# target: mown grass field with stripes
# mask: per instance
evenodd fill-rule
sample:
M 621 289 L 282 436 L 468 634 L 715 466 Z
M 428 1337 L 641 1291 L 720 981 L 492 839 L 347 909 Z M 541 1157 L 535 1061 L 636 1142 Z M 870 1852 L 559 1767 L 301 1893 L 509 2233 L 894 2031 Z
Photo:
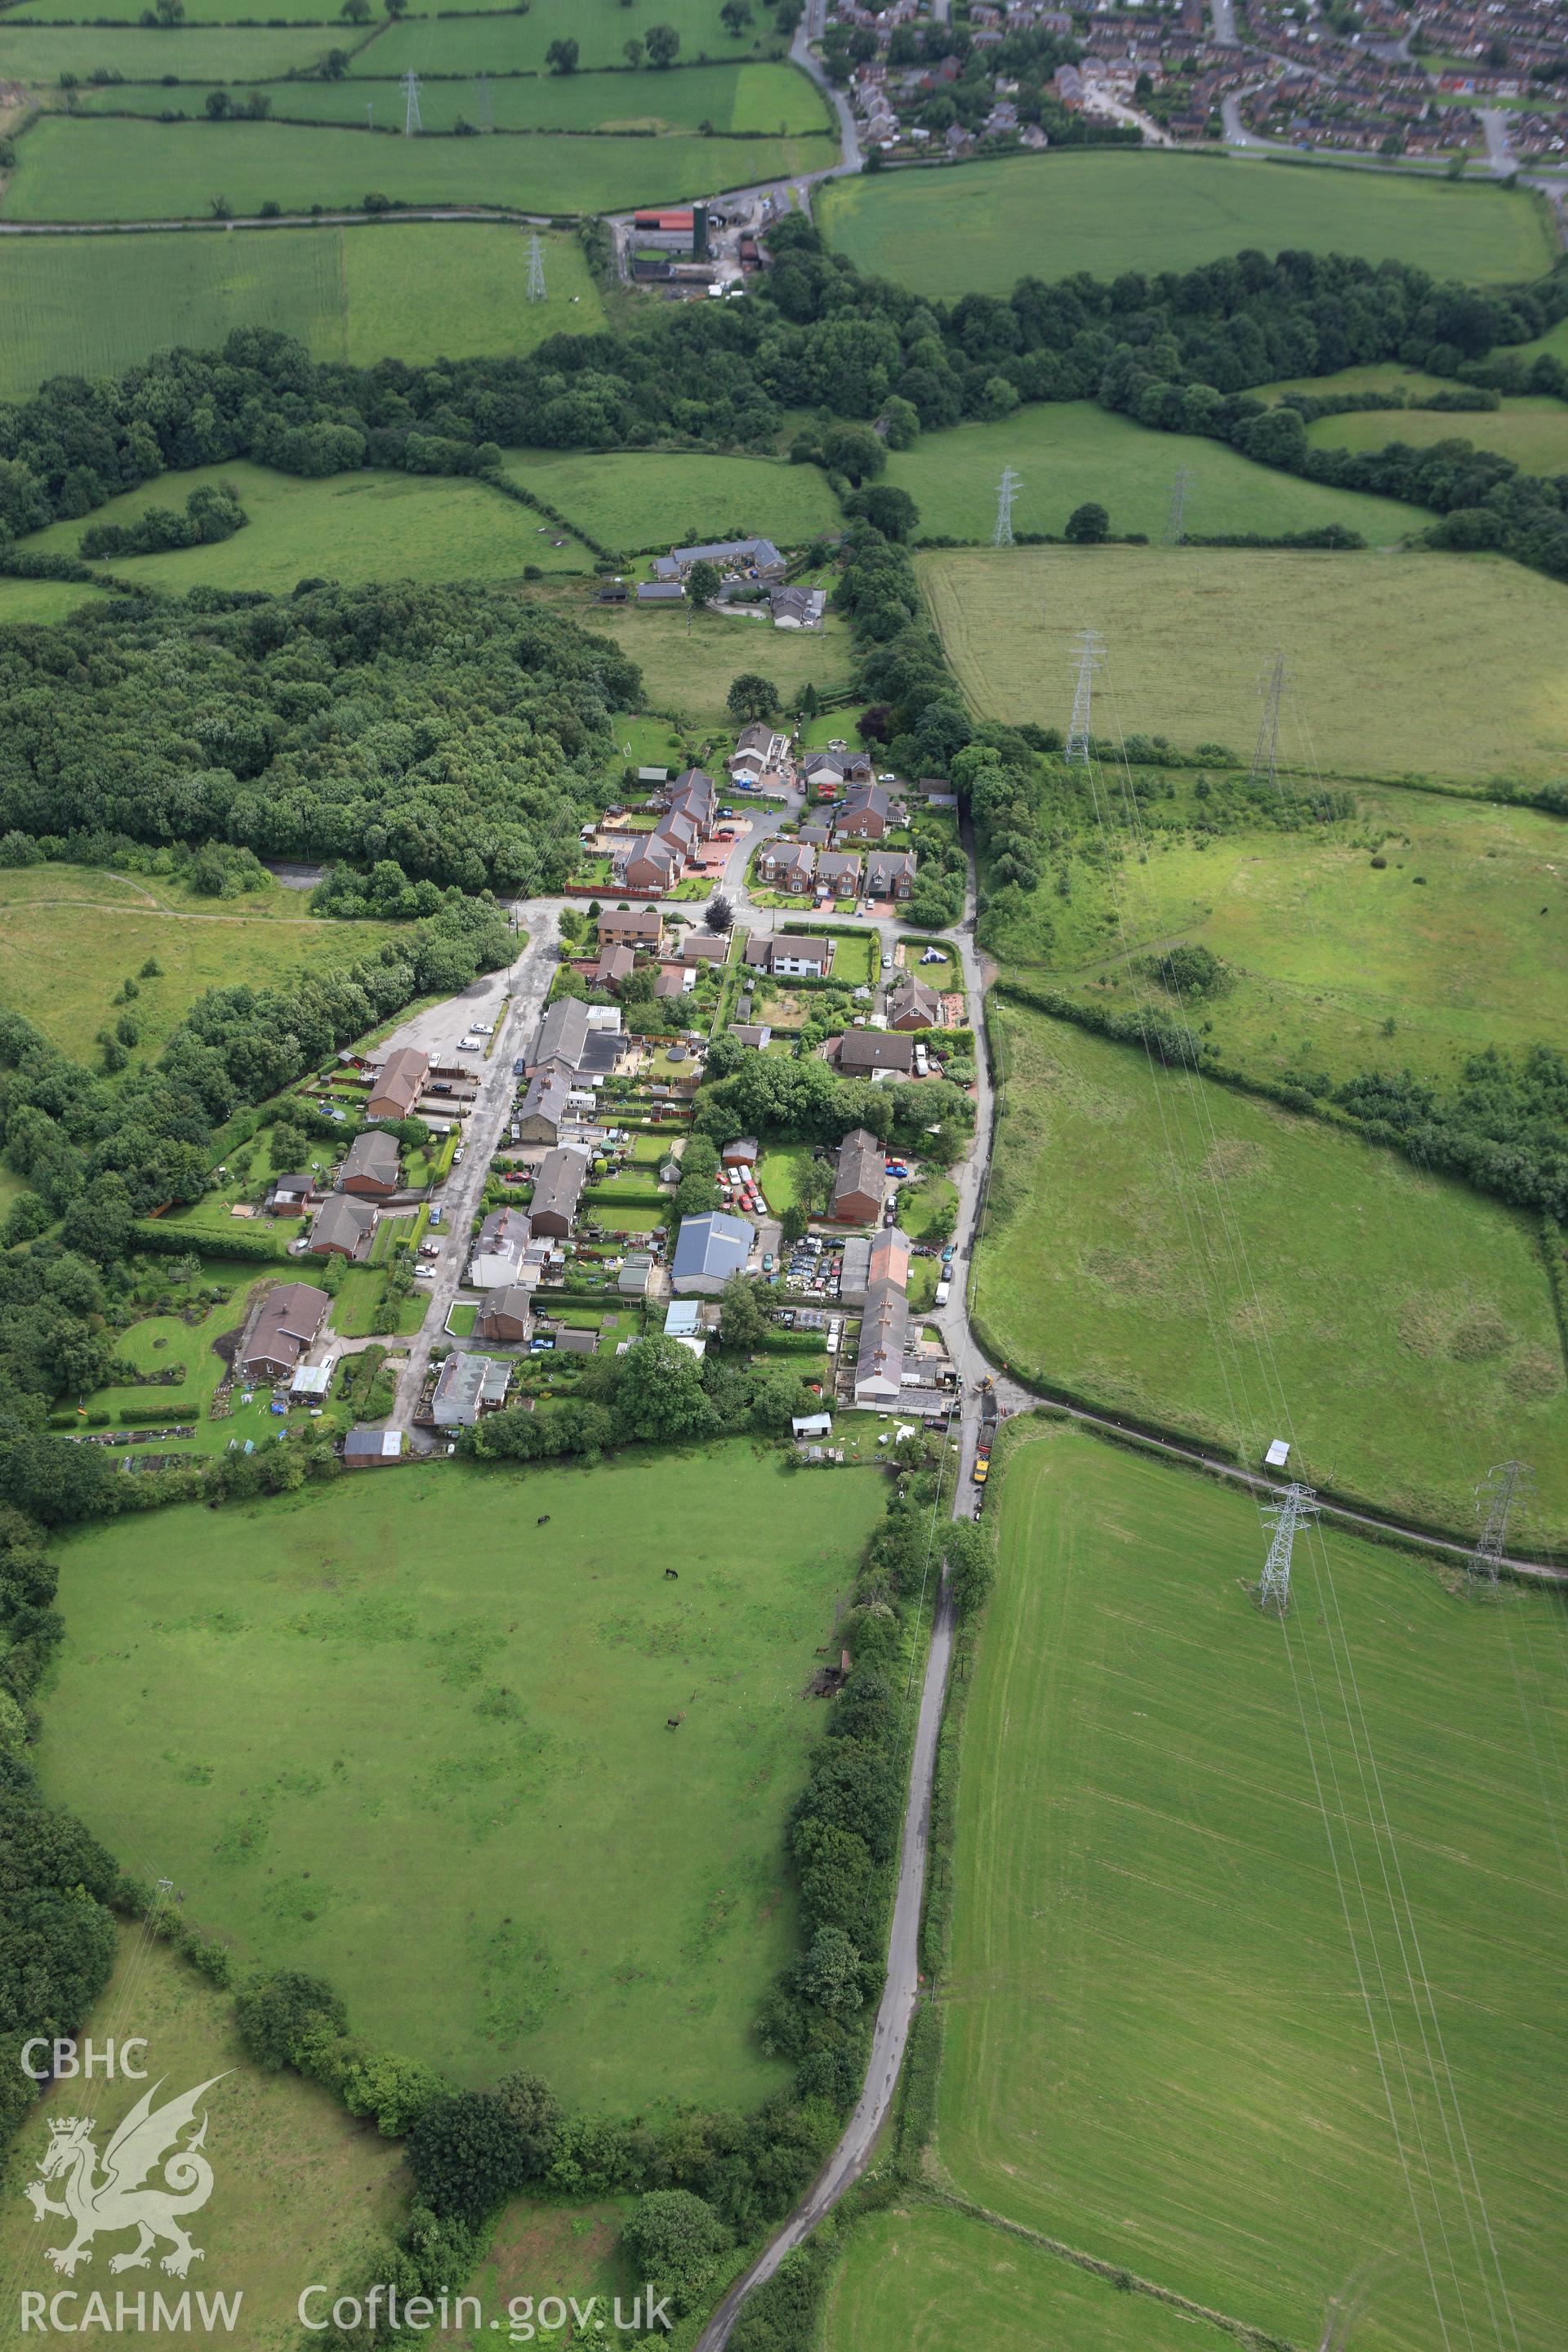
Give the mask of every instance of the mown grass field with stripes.
M 1335 1533 L 1298 1541 L 1289 1623 L 1261 1617 L 1249 1598 L 1265 1548 L 1250 1500 L 1058 1426 L 1020 1435 L 997 1485 L 1001 1562 L 969 1699 L 959 1786 L 955 1917 L 936 2146 L 938 2176 L 979 2204 L 1298 2347 L 1317 2346 L 1337 2307 L 1357 2352 L 1430 2352 L 1437 2344 L 1549 2352 L 1560 2342 L 1568 2273 L 1556 2221 L 1568 2183 L 1568 1994 L 1557 1959 L 1568 1925 L 1568 1877 L 1561 1824 L 1568 1742 L 1568 1649 L 1560 1595 L 1507 1588 L 1485 1605 L 1452 1592 L 1427 1563 Z M 1125 2335 L 998 2326 L 987 2344 L 1164 2345 L 1173 2332 L 1158 2305 L 1131 2295 L 1146 2326 Z M 916 2327 L 901 2340 L 946 2347 L 970 2336 Z M 990 2247 L 1033 2274 L 1029 2248 Z M 952 2291 L 933 2259 L 934 2297 Z

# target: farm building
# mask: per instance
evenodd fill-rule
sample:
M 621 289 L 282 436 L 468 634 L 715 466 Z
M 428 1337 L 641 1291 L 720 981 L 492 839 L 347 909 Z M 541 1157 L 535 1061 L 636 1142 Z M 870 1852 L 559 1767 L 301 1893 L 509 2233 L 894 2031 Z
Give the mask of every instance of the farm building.
M 753 1240 L 753 1229 L 748 1223 L 717 1211 L 681 1220 L 671 1268 L 671 1286 L 676 1293 L 718 1295 L 734 1274 L 744 1269 Z
M 531 1234 L 531 1215 L 518 1208 L 505 1206 L 492 1211 L 484 1220 L 475 1240 L 466 1279 L 471 1286 L 485 1290 L 500 1290 L 515 1283 L 526 1255 Z
M 784 555 L 773 542 L 763 538 L 748 538 L 672 549 L 668 556 L 655 559 L 655 577 L 661 582 L 683 581 L 698 562 L 710 562 L 724 572 L 737 572 L 759 578 L 780 577 L 786 568 Z
M 589 1160 L 584 1151 L 567 1147 L 558 1147 L 547 1154 L 538 1169 L 530 1212 L 533 1231 L 552 1238 L 563 1238 L 571 1233 L 589 1171 Z
M 873 1223 L 881 1214 L 886 1185 L 883 1147 L 878 1139 L 864 1128 L 857 1128 L 844 1137 L 837 1158 L 831 1213 L 837 1222 L 861 1224 Z
M 623 946 L 649 950 L 657 953 L 662 949 L 664 919 L 658 908 L 638 908 L 602 912 L 597 919 L 597 940 L 600 947 Z M 658 776 L 663 780 L 664 771 Z
M 531 1294 L 524 1286 L 514 1282 L 491 1291 L 478 1308 L 473 1327 L 474 1337 L 489 1341 L 520 1342 L 528 1338 Z
M 365 1108 L 367 1118 L 374 1120 L 403 1119 L 411 1115 L 423 1091 L 430 1071 L 429 1056 L 418 1048 L 403 1047 L 387 1055 L 373 1082 Z
M 850 1029 L 837 1040 L 836 1055 L 839 1069 L 847 1075 L 860 1076 L 889 1070 L 908 1074 L 913 1070 L 914 1050 L 912 1039 L 907 1034 L 868 1029 Z
M 888 988 L 886 998 L 886 1012 L 890 1027 L 895 1030 L 922 1030 L 940 1026 L 942 1020 L 942 1001 L 939 993 L 911 972 L 904 971 L 897 975 Z
M 843 1242 L 839 1279 L 839 1299 L 847 1307 L 864 1305 L 870 1279 L 870 1238 L 863 1234 L 850 1234 Z
M 343 1443 L 342 1457 L 346 1469 L 356 1470 L 382 1466 L 398 1462 L 402 1456 L 403 1434 L 401 1431 L 358 1424 L 349 1432 Z
M 399 1190 L 400 1168 L 398 1146 L 394 1137 L 380 1129 L 369 1129 L 361 1134 L 351 1146 L 343 1162 L 339 1178 L 340 1190 L 370 1197 L 385 1197 Z
M 552 1146 L 558 1143 L 561 1124 L 568 1115 L 568 1099 L 571 1089 L 571 1074 L 563 1064 L 557 1062 L 542 1068 L 530 1081 L 514 1121 L 518 1141 Z
M 504 1402 L 512 1372 L 509 1362 L 471 1352 L 455 1352 L 445 1360 L 437 1382 L 431 1408 L 432 1418 L 437 1427 L 447 1428 L 475 1425 L 483 1412 L 498 1409 Z
M 264 1297 L 248 1339 L 239 1356 L 237 1369 L 244 1379 L 275 1381 L 291 1377 L 320 1332 L 331 1303 L 328 1293 L 309 1284 L 294 1283 L 277 1286 Z
M 685 587 L 679 582 L 657 581 L 638 583 L 636 593 L 637 601 L 668 603 L 685 600 Z
M 350 1261 L 366 1257 L 373 1243 L 377 1213 L 372 1203 L 341 1192 L 329 1198 L 316 1215 L 307 1244 L 311 1254 L 333 1254 Z

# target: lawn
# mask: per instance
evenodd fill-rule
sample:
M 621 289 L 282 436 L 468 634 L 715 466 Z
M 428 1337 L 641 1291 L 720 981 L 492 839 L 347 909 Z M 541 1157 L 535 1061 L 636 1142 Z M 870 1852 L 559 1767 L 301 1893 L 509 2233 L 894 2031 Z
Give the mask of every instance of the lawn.
M 484 352 L 521 352 L 570 322 L 574 332 L 594 332 L 604 323 L 600 298 L 575 236 L 542 232 L 548 299 L 536 305 L 525 300 L 529 241 L 518 229 L 500 223 L 384 220 L 359 227 L 321 227 L 227 234 L 153 233 L 137 238 L 131 269 L 122 242 L 113 237 L 0 238 L 0 302 L 8 328 L 0 348 L 0 397 L 23 398 L 52 373 L 112 374 L 171 345 L 215 349 L 237 326 L 269 326 L 296 336 L 318 360 L 367 365 L 392 355 L 412 365 Z M 83 594 L 57 583 L 0 583 L 0 617 L 10 617 L 16 591 L 63 598 Z
M 39 1757 L 47 1788 L 133 1854 L 175 1853 L 188 1916 L 233 1938 L 239 1959 L 310 1969 L 341 1989 L 357 2031 L 479 2083 L 521 2063 L 541 2070 L 570 2102 L 631 2113 L 685 2099 L 745 2106 L 788 2077 L 751 2039 L 755 2006 L 792 1947 L 780 1832 L 821 1718 L 799 1696 L 884 1496 L 880 1481 L 848 1475 L 797 1483 L 779 1460 L 738 1444 L 532 1473 L 414 1467 L 230 1512 L 222 1523 L 222 1582 L 213 1583 L 214 1521 L 195 1508 L 114 1521 L 63 1547 L 60 1604 L 68 1627 Z
M 1027 404 L 1002 423 L 973 424 L 921 436 L 910 449 L 889 454 L 885 479 L 915 499 L 922 533 L 989 543 L 995 522 L 998 481 L 1010 464 L 1024 478 L 1014 506 L 1014 530 L 1060 536 L 1074 508 L 1089 499 L 1105 506 L 1116 534 L 1141 532 L 1158 541 L 1166 535 L 1174 477 L 1185 467 L 1184 528 L 1196 534 L 1279 533 L 1338 525 L 1359 531 L 1370 545 L 1394 544 L 1425 526 L 1429 519 L 1422 509 L 1393 500 L 1331 488 L 1251 461 L 1226 445 L 1200 436 L 1155 433 L 1126 417 L 1086 401 Z
M 1555 1958 L 1568 1927 L 1568 1890 L 1554 1818 L 1564 1736 L 1561 1597 L 1505 1588 L 1492 1606 L 1466 1605 L 1425 1563 L 1335 1534 L 1299 1542 L 1289 1628 L 1260 1618 L 1247 1596 L 1264 1556 L 1257 1512 L 1246 1498 L 1060 1429 L 1025 1444 L 1000 1477 L 1001 1567 L 969 1699 L 958 1802 L 956 1908 L 937 2146 L 944 2176 L 981 2204 L 1302 2347 L 1318 2344 L 1338 2297 L 1354 2312 L 1349 2340 L 1370 2352 L 1501 2340 L 1540 2352 L 1560 2342 L 1565 2269 L 1554 2218 L 1568 2183 L 1563 2100 L 1568 2010 Z M 1136 2343 L 1164 2343 L 1156 2305 Z
M 497 15 L 487 21 L 432 14 L 410 17 L 386 29 L 363 58 L 365 69 L 394 77 L 411 68 L 423 75 L 544 73 L 548 46 L 564 28 L 560 10 L 542 6 L 529 13 Z M 756 57 L 779 56 L 785 46 L 759 10 L 750 40 L 733 40 L 720 23 L 721 0 L 661 0 L 658 16 L 627 23 L 625 14 L 608 7 L 576 13 L 568 27 L 579 45 L 581 69 L 616 68 L 624 113 L 633 117 L 655 102 L 647 86 L 668 78 L 648 68 L 634 74 L 625 68 L 622 46 L 632 31 L 645 37 L 651 22 L 668 24 L 680 37 L 680 71 L 710 58 L 736 65 Z
M 630 136 L 517 134 L 484 139 L 380 137 L 367 129 L 268 122 L 188 122 L 173 128 L 144 121 L 51 115 L 42 118 L 18 143 L 18 161 L 3 205 L 5 216 L 16 221 L 207 218 L 218 194 L 238 214 L 254 214 L 268 199 L 302 212 L 313 201 L 331 208 L 357 208 L 371 191 L 413 205 L 468 203 L 566 215 L 663 201 L 793 175 L 832 162 L 837 150 L 828 138 L 683 140 Z M 27 37 L 42 41 L 78 41 L 85 36 L 49 33 Z M 441 29 L 467 33 L 490 20 L 472 19 Z M 260 34 L 243 39 L 298 41 L 299 36 Z M 129 33 L 91 37 L 111 41 L 156 37 Z M 507 25 L 545 22 L 506 18 Z
M 1436 411 L 1366 411 L 1318 419 L 1307 428 L 1311 446 L 1358 452 L 1380 449 L 1394 441 L 1423 448 L 1437 442 L 1458 439 L 1511 460 L 1522 472 L 1545 476 L 1568 472 L 1568 404 L 1543 395 L 1508 399 L 1495 411 L 1457 414 Z
M 1090 2273 L 964 2213 L 936 2204 L 919 2202 L 870 2212 L 853 2228 L 827 2299 L 822 2337 L 823 2352 L 957 2352 L 957 2347 L 984 2345 L 986 2352 L 1226 2352 L 1231 2339 Z
M 87 2112 L 101 2119 L 99 2150 L 141 2092 L 163 2080 L 160 2103 L 207 2081 L 205 2148 L 217 2181 L 209 2200 L 189 2224 L 202 2257 L 184 2284 L 193 2292 L 245 2298 L 234 2334 L 211 2336 L 246 2352 L 260 2352 L 298 2341 L 297 2297 L 310 2281 L 348 2287 L 379 2273 L 371 2266 L 406 2211 L 407 2182 L 398 2147 L 348 2113 L 338 2099 L 290 2071 L 264 2073 L 245 2057 L 234 2029 L 232 1999 L 139 1929 L 125 1929 L 116 1972 L 81 2028 L 100 2053 L 111 2037 L 145 2036 L 148 2084 L 116 2080 L 57 2085 L 21 2128 L 15 2147 L 13 2193 L 0 2202 L 0 2264 L 13 2291 L 53 2293 L 63 2284 L 46 2261 L 46 2249 L 65 2245 L 69 2225 L 51 2216 L 40 2227 L 20 2194 L 48 2140 L 48 2116 Z M 91 2274 L 113 2315 L 116 2292 L 146 2291 L 148 2310 L 158 2289 L 172 2308 L 183 2288 L 154 2269 L 112 2282 L 100 2273 L 133 2242 L 122 2236 L 100 2240 Z M 177 1874 L 180 1861 L 158 1841 L 151 1851 L 121 1843 L 120 1860 L 145 1881 L 166 1861 Z M 13 2301 L 0 2326 L 5 2343 L 29 2341 Z M 77 2289 L 85 2303 L 90 2285 L 78 2273 Z
M 123 877 L 97 869 L 54 865 L 0 871 L 0 1000 L 35 1022 L 59 1048 L 76 1058 L 97 1062 L 96 1034 L 127 1013 L 141 1027 L 130 1066 L 155 1059 L 172 1031 L 204 991 L 245 982 L 264 985 L 301 965 L 336 969 L 372 954 L 396 932 L 394 925 L 316 920 L 304 914 L 301 894 L 275 886 L 227 903 L 202 898 L 164 879 Z M 118 1007 L 110 1003 L 126 977 L 135 978 L 135 1003 Z M 136 978 L 150 957 L 163 967 L 159 975 Z M 90 931 L 91 955 L 82 952 Z
M 654 709 L 672 712 L 686 725 L 701 728 L 731 725 L 724 700 L 734 677 L 751 671 L 765 676 L 778 688 L 786 711 L 797 704 L 808 683 L 829 693 L 848 683 L 852 664 L 852 646 L 842 623 L 832 619 L 823 634 L 767 629 L 685 607 L 599 606 L 581 583 L 541 584 L 541 597 L 566 610 L 586 630 L 607 636 L 642 670 L 647 702 Z
M 331 1315 L 331 1330 L 346 1339 L 362 1339 L 376 1336 L 376 1318 L 385 1297 L 386 1276 L 381 1264 L 368 1264 L 350 1267 L 344 1274 Z M 396 1335 L 410 1336 L 420 1329 L 429 1305 L 428 1290 L 416 1287 L 397 1305 Z
M 123 25 L 22 25 L 13 16 L 6 18 L 3 36 L 5 78 L 34 86 L 58 84 L 62 73 L 74 72 L 83 85 L 100 68 L 136 84 L 170 75 L 204 83 L 216 79 L 234 83 L 278 80 L 297 68 L 308 70 L 333 46 L 350 48 L 355 37 L 349 27 L 315 23 L 276 28 L 255 24 L 243 28 L 192 26 L 168 29 Z
M 642 452 L 571 453 L 535 449 L 509 456 L 503 470 L 510 479 L 540 497 L 603 544 L 630 551 L 701 542 L 728 536 L 767 536 L 787 548 L 843 526 L 837 504 L 821 469 L 763 457 Z M 769 647 L 786 633 L 732 619 L 722 625 L 755 648 Z
M 1310 752 L 1323 771 L 1354 777 L 1556 780 L 1568 763 L 1568 677 L 1560 654 L 1568 620 L 1568 588 L 1502 559 L 1424 552 L 1397 556 L 1182 550 L 1043 549 L 922 555 L 917 566 L 942 639 L 970 700 L 984 716 L 1067 727 L 1077 633 L 1090 625 L 1105 635 L 1108 664 L 1095 706 L 1097 727 L 1163 733 L 1184 747 L 1217 740 L 1249 757 L 1261 716 L 1257 687 L 1264 667 L 1284 647 L 1290 679 L 1280 754 L 1294 764 Z
M 1338 1077 L 1372 1067 L 1453 1076 L 1462 1056 L 1495 1045 L 1516 1049 L 1568 1034 L 1568 907 L 1560 821 L 1523 808 L 1386 788 L 1357 789 L 1355 818 L 1306 832 L 1243 831 L 1211 838 L 1151 832 L 1148 860 L 1106 870 L 1075 859 L 1070 903 L 1058 896 L 1054 869 L 1013 926 L 988 941 L 1002 961 L 1046 966 L 1072 992 L 1129 1009 L 1149 993 L 1142 962 L 1152 948 L 1176 940 L 1202 942 L 1226 964 L 1227 984 L 1199 1007 L 1156 991 L 1152 1002 L 1208 1023 L 1225 1061 L 1277 1078 L 1286 1068 L 1316 1067 Z M 1373 866 L 1373 845 L 1387 865 Z
M 491 117 L 497 131 L 615 131 L 691 136 L 707 121 L 714 133 L 783 137 L 828 131 L 826 107 L 808 79 L 787 64 L 758 64 L 658 73 L 552 76 L 494 79 L 488 90 Z M 406 108 L 402 84 L 395 79 L 379 79 L 381 49 L 374 44 L 358 58 L 354 79 L 272 85 L 268 91 L 273 121 L 366 125 L 367 116 L 375 128 L 404 133 Z M 206 87 L 185 82 L 176 89 L 150 82 L 89 91 L 81 95 L 81 111 L 159 116 L 172 110 L 191 121 L 204 120 Z M 458 78 L 421 85 L 420 119 L 426 135 L 451 132 L 461 120 L 475 126 L 479 108 L 475 82 Z M 492 28 L 479 26 L 471 37 L 483 39 Z
M 1561 1344 L 1536 1234 L 1523 1216 L 1453 1182 L 1425 1177 L 1395 1153 L 1182 1073 L 1153 1071 L 1141 1053 L 1005 1004 L 994 1014 L 1007 1071 L 987 1221 L 974 1275 L 974 1307 L 991 1349 L 1047 1386 L 1229 1446 L 1253 1465 L 1276 1435 L 1293 1441 L 1292 1469 L 1326 1487 L 1469 1534 L 1474 1527 L 1472 1488 L 1491 1464 L 1519 1454 L 1538 1467 L 1542 1520 L 1557 1538 L 1568 1528 L 1568 1408 Z
M 809 1144 L 771 1146 L 763 1152 L 759 1169 L 762 1192 L 770 1210 L 777 1216 L 802 1200 L 805 1177 L 815 1160 Z
M 182 505 L 196 487 L 226 481 L 237 490 L 248 519 L 247 527 L 225 541 L 143 557 L 112 558 L 112 567 L 174 594 L 200 585 L 287 593 L 303 577 L 324 576 L 351 583 L 370 580 L 521 580 L 526 567 L 588 569 L 590 552 L 570 539 L 556 548 L 554 527 L 541 528 L 536 515 L 476 480 L 363 469 L 320 479 L 295 478 L 238 459 L 227 465 L 167 475 L 110 500 L 92 516 L 91 522 L 126 523 L 152 506 Z M 29 551 L 75 555 L 88 525 L 76 521 L 55 524 L 20 543 Z
M 821 223 L 829 240 L 868 273 L 892 278 L 927 295 L 955 299 L 970 292 L 1006 295 L 1026 274 L 1056 282 L 1079 270 L 1106 280 L 1124 271 L 1185 271 L 1243 249 L 1335 251 L 1377 262 L 1398 261 L 1479 283 L 1510 282 L 1539 277 L 1552 267 L 1555 250 L 1538 204 L 1523 191 L 1230 158 L 1102 152 L 964 164 L 957 169 L 897 172 L 830 183 L 823 194 Z
M 900 1185 L 898 1195 L 898 1224 L 913 1240 L 945 1239 L 952 1231 L 957 1201 L 957 1189 L 948 1177 L 933 1170 L 916 1181 Z

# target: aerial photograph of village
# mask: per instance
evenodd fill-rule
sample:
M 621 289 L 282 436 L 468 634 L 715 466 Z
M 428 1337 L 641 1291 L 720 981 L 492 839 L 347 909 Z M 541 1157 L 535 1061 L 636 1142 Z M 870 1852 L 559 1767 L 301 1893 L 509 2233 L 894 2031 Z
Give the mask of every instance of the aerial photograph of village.
M 706 2352 L 1563 2352 L 1568 2337 L 1568 9 L 1543 0 L 0 0 L 0 2351 L 53 2338 L 265 2352 L 509 2345 Z

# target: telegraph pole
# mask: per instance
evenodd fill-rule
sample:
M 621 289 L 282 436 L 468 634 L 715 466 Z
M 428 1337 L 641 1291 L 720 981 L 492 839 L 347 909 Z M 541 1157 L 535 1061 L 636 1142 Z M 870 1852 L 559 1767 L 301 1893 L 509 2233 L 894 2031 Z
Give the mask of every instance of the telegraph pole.
M 1264 1509 L 1263 1517 L 1273 1523 L 1273 1532 L 1258 1593 L 1258 1608 L 1264 1614 L 1274 1609 L 1282 1619 L 1288 1614 L 1293 1545 L 1298 1528 L 1313 1521 L 1319 1507 L 1312 1488 L 1294 1482 L 1286 1487 L 1279 1499 Z
M 996 514 L 992 543 L 995 548 L 1011 547 L 1015 544 L 1012 519 L 1014 499 L 1017 491 L 1023 485 L 1023 478 L 1010 465 L 1005 467 L 998 487 Z
M 1076 682 L 1073 708 L 1064 754 L 1067 763 L 1088 766 L 1090 755 L 1093 678 L 1101 667 L 1102 640 L 1095 630 L 1086 629 L 1079 633 L 1080 649 L 1074 661 Z

